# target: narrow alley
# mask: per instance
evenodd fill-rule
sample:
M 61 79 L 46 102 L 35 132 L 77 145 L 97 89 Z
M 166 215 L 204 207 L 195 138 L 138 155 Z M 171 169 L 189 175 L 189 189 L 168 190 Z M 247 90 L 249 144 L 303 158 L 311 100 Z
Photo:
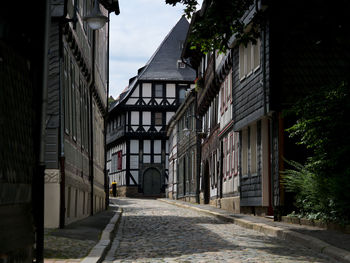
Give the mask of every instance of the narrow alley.
M 230 223 L 225 222 L 210 215 L 164 203 L 158 200 L 146 199 L 132 199 L 125 198 L 113 200 L 123 209 L 123 215 L 110 250 L 107 254 L 104 262 L 337 262 L 296 243 L 292 244 Z

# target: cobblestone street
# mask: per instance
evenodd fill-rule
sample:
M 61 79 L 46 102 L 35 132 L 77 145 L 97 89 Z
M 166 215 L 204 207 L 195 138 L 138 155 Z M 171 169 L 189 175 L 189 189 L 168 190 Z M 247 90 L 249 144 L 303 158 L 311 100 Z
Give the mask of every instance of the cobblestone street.
M 212 216 L 160 202 L 155 200 L 139 199 L 118 199 L 117 203 L 124 210 L 122 219 L 119 226 L 118 231 L 111 248 L 106 257 L 105 262 L 335 262 L 335 261 L 298 244 L 293 244 L 250 230 L 220 220 Z

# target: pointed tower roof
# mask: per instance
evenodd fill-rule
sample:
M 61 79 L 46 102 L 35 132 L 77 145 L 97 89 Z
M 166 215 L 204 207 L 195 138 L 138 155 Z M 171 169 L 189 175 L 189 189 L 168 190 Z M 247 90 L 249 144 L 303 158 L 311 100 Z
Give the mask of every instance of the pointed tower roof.
M 187 66 L 184 68 L 178 68 L 178 61 L 181 61 L 181 54 L 183 47 L 184 42 L 186 38 L 187 32 L 189 28 L 189 23 L 184 15 L 181 18 L 168 34 L 162 42 L 158 48 L 149 60 L 139 74 L 138 79 L 141 80 L 168 80 L 187 81 L 191 81 L 195 79 L 195 71 L 191 68 Z

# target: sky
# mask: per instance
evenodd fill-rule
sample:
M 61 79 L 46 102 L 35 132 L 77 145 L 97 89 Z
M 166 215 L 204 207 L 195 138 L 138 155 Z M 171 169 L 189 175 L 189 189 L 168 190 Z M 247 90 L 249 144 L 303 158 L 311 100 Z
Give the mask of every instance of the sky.
M 116 98 L 128 86 L 129 79 L 137 75 L 137 70 L 146 64 L 149 59 L 156 50 L 166 36 L 179 20 L 183 14 L 184 5 L 179 5 L 173 6 L 165 4 L 165 0 L 119 0 L 120 13 L 117 17 L 113 12 L 110 17 L 111 24 L 110 33 L 110 81 L 109 94 Z

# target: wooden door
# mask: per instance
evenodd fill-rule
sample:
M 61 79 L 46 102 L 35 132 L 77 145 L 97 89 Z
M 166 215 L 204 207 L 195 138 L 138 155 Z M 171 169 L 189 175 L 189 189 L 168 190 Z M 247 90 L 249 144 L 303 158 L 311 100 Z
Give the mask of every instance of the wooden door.
M 145 171 L 143 178 L 143 189 L 144 195 L 158 195 L 160 194 L 161 186 L 161 176 L 158 170 L 154 168 L 151 168 Z

